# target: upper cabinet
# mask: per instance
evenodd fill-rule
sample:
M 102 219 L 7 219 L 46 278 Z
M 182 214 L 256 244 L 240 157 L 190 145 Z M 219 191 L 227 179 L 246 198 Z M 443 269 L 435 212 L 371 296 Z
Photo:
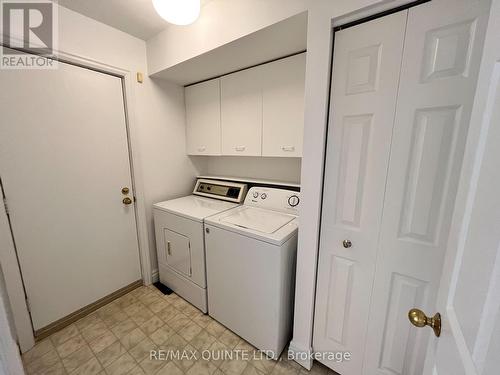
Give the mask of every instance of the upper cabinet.
M 187 153 L 193 155 L 231 155 L 287 157 L 302 157 L 304 112 L 305 54 L 303 53 L 227 75 L 217 79 L 186 87 L 187 135 Z
M 305 53 L 269 63 L 261 66 L 262 70 L 262 88 L 263 104 L 262 113 L 263 117 L 262 156 L 302 157 L 304 113 L 305 67 L 306 60 Z
M 186 117 L 187 127 L 186 131 L 187 147 L 187 153 L 191 155 L 221 155 L 221 134 L 220 101 L 220 79 L 215 79 L 185 88 Z
M 222 151 L 223 155 L 231 155 L 262 156 L 262 101 L 261 78 L 261 68 L 257 67 L 240 71 L 221 78 L 221 114 L 222 136 Z

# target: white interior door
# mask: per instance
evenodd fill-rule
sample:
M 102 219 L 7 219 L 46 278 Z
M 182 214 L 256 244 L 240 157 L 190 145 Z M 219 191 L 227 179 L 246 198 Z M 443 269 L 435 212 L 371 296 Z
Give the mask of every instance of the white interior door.
M 9 213 L 26 290 L 30 302 L 33 326 L 37 330 L 141 278 L 134 208 L 134 204 L 127 205 L 123 203 L 122 187 L 128 187 L 132 198 L 132 186 L 122 86 L 120 78 L 60 62 L 58 70 L 40 70 L 0 71 L 0 172 L 9 206 Z
M 454 215 L 456 239 L 452 240 L 447 255 L 436 310 L 442 312 L 443 326 L 441 338 L 432 338 L 427 357 L 425 374 L 442 375 L 497 375 L 500 371 L 500 176 L 499 170 L 500 150 L 500 49 L 500 1 L 494 0 L 483 57 L 481 73 L 475 104 L 472 140 L 468 145 L 466 156 L 470 167 L 463 171 L 460 187 L 463 203 Z
M 497 80 L 495 104 L 496 108 L 488 136 L 479 179 L 471 200 L 471 210 L 466 219 L 467 223 L 463 235 L 465 236 L 463 246 L 459 248 L 455 258 L 451 283 L 443 300 L 438 306 L 443 315 L 443 330 L 441 338 L 433 340 L 433 347 L 437 347 L 435 355 L 432 374 L 437 375 L 497 375 L 500 371 L 500 205 L 499 193 L 500 189 L 499 159 L 500 131 L 499 123 L 500 119 L 500 85 Z
M 435 312 L 435 304 L 448 238 L 478 75 L 489 8 L 488 1 L 452 0 L 436 0 L 409 9 L 400 84 L 387 181 L 374 284 L 365 358 L 364 375 L 398 374 L 415 375 L 422 373 L 430 329 L 418 330 L 409 324 L 408 313 L 410 309 L 417 308 L 432 316 Z
M 326 359 L 321 361 L 343 375 L 357 375 L 361 374 L 376 256 L 376 245 L 379 234 L 397 94 L 399 73 L 402 57 L 407 11 L 398 13 L 344 30 L 336 33 L 335 38 L 331 109 L 327 151 L 323 208 L 313 342 L 313 349 L 317 352 L 346 351 L 352 354 L 352 361 L 338 362 Z M 343 240 L 351 241 L 352 247 L 344 247 Z

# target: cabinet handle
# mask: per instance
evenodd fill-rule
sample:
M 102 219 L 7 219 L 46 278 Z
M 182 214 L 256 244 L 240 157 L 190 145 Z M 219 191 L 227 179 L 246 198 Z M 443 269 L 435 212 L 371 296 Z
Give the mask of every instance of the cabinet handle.
M 199 148 L 198 146 L 198 151 L 201 152 L 207 151 L 206 150 L 206 146 L 200 146 Z
M 291 152 L 295 151 L 295 147 L 293 146 L 282 146 L 281 149 L 286 152 Z
M 172 255 L 171 252 L 171 243 L 169 242 L 167 242 L 167 253 L 170 257 Z
M 247 146 L 236 146 L 235 149 L 237 151 L 245 151 L 246 147 Z

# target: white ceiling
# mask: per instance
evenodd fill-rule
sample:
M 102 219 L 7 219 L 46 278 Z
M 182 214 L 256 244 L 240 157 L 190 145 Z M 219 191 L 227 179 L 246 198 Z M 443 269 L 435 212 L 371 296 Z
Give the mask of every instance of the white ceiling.
M 147 40 L 166 28 L 169 24 L 158 15 L 154 9 L 151 0 L 59 0 L 58 3 L 62 6 L 108 25 L 144 40 Z M 202 0 L 202 7 L 203 5 L 212 0 Z

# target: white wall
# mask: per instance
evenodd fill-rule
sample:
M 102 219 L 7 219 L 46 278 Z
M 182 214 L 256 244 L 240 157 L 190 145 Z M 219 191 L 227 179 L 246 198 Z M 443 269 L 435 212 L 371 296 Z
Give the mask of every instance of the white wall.
M 223 176 L 248 177 L 275 180 L 296 183 L 300 183 L 301 158 L 258 157 L 221 156 L 219 156 L 221 157 L 207 157 L 206 175 Z
M 152 204 L 161 201 L 189 194 L 193 189 L 195 176 L 205 172 L 207 162 L 204 157 L 187 157 L 185 146 L 185 121 L 184 88 L 162 80 L 148 79 L 144 83 L 146 91 L 145 95 L 138 96 L 138 116 L 141 128 L 140 147 L 144 187 L 146 195 L 146 208 L 152 265 L 153 271 L 157 271 L 157 263 L 152 212 Z
M 212 0 L 205 5 L 198 20 L 189 26 L 180 26 L 170 25 L 163 32 L 147 41 L 147 48 L 149 72 L 153 74 L 230 42 L 306 10 L 311 0 Z

